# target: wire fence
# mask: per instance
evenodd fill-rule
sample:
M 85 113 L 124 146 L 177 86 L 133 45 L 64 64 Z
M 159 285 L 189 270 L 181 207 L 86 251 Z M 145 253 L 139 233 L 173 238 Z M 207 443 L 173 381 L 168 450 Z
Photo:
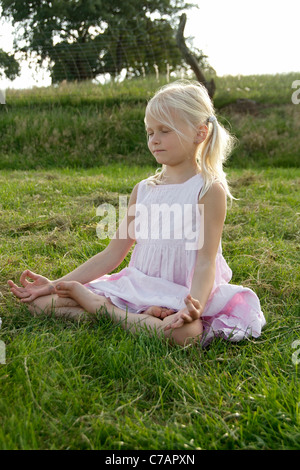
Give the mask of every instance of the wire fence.
M 162 76 L 168 82 L 172 76 L 181 77 L 186 76 L 189 70 L 176 43 L 176 27 L 163 19 L 151 20 L 147 18 L 135 19 L 130 24 L 119 24 L 117 28 L 110 25 L 103 28 L 90 26 L 85 36 L 80 35 L 80 31 L 73 31 L 72 35 L 64 38 L 60 33 L 53 35 L 51 43 L 48 36 L 43 35 L 43 31 L 39 31 L 40 43 L 36 44 L 34 53 L 27 52 L 19 55 L 24 60 L 29 61 L 34 59 L 36 71 L 40 68 L 50 72 L 52 84 L 57 84 L 62 82 L 91 80 L 97 83 L 104 83 L 111 80 L 118 81 L 134 78 L 145 78 L 153 75 L 158 81 Z M 192 47 L 192 39 L 187 37 L 187 43 L 192 50 L 201 67 L 209 73 L 213 71 L 208 64 L 206 56 L 198 49 Z M 14 40 L 18 40 L 17 33 Z

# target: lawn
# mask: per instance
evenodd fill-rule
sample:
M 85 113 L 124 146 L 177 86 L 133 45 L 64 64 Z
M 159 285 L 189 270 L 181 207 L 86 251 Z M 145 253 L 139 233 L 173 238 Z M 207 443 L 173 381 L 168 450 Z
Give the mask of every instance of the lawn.
M 299 150 L 298 146 L 299 108 L 290 101 L 292 77 L 272 77 L 219 78 L 216 107 L 221 119 L 230 126 L 240 143 L 226 169 L 233 193 L 238 200 L 229 205 L 223 238 L 223 253 L 233 272 L 232 283 L 251 287 L 259 296 L 267 324 L 260 338 L 245 340 L 236 344 L 217 339 L 205 350 L 198 344 L 184 347 L 171 345 L 158 337 L 149 338 L 146 331 L 135 337 L 100 315 L 96 323 L 63 321 L 48 317 L 35 318 L 11 296 L 6 286 L 7 278 L 17 281 L 21 273 L 27 267 L 52 279 L 62 276 L 104 248 L 109 241 L 97 238 L 97 206 L 108 201 L 118 209 L 119 195 L 128 195 L 135 184 L 156 170 L 144 147 L 143 112 L 144 103 L 157 84 L 134 83 L 129 87 L 79 89 L 76 96 L 73 89 L 7 93 L 7 106 L 0 109 L 1 144 L 0 157 L 0 314 L 2 321 L 0 340 L 5 347 L 6 359 L 0 366 L 0 449 L 195 450 L 202 449 L 299 449 L 300 434 L 298 353 L 300 349 L 299 326 Z M 246 97 L 256 101 L 255 109 L 241 110 L 235 101 Z M 117 271 L 127 265 L 129 254 Z M 121 126 L 121 118 L 126 118 L 126 125 Z

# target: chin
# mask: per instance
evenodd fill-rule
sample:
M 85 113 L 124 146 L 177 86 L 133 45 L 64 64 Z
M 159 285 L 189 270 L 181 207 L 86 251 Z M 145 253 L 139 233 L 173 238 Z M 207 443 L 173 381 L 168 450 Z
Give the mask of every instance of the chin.
M 169 167 L 169 162 L 166 160 L 160 159 L 156 159 L 156 162 L 160 165 L 168 165 Z
M 163 159 L 162 155 L 154 155 L 154 157 L 158 163 L 163 163 L 164 157 Z

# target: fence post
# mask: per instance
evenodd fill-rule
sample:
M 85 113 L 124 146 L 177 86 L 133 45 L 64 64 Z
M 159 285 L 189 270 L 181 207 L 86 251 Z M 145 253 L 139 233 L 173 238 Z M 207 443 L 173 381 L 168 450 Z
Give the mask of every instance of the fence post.
M 5 97 L 5 91 L 0 89 L 0 104 L 6 104 Z

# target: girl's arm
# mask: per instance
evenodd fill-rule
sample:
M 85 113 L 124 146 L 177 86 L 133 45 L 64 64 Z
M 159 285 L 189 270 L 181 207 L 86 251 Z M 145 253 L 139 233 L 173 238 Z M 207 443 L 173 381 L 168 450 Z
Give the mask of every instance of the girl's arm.
M 190 293 L 192 297 L 197 299 L 204 308 L 210 295 L 215 279 L 215 262 L 218 249 L 221 239 L 226 213 L 226 194 L 222 186 L 218 183 L 214 183 L 210 189 L 198 203 L 204 205 L 204 216 L 202 220 L 204 224 L 204 240 L 202 248 L 199 250 L 194 271 L 191 289 Z M 202 210 L 200 205 L 200 211 Z
M 131 194 L 127 211 L 127 215 L 121 223 L 114 237 L 109 244 L 104 250 L 93 257 L 71 272 L 59 279 L 52 281 L 42 276 L 35 274 L 28 270 L 24 271 L 21 276 L 20 281 L 23 287 L 18 287 L 13 281 L 9 280 L 8 284 L 12 293 L 22 300 L 22 302 L 30 302 L 38 297 L 51 294 L 55 291 L 55 287 L 60 281 L 65 280 L 67 281 L 74 280 L 84 284 L 112 271 L 122 262 L 129 251 L 135 240 L 130 236 L 132 231 L 131 229 L 134 225 L 135 211 L 130 208 L 136 204 L 137 192 L 138 185 L 136 185 Z M 118 236 L 121 232 L 122 236 Z M 30 282 L 26 279 L 30 278 Z
M 114 237 L 103 251 L 99 253 L 71 272 L 59 279 L 53 281 L 54 285 L 58 284 L 61 281 L 67 281 L 74 280 L 84 284 L 102 276 L 112 271 L 121 264 L 132 246 L 135 240 L 130 237 L 129 228 L 133 226 L 134 222 L 134 215 L 129 215 L 135 211 L 130 211 L 130 207 L 136 204 L 137 192 L 138 185 L 136 185 L 131 193 L 126 216 L 122 221 Z M 124 233 L 126 234 L 126 238 L 124 237 Z M 120 233 L 122 234 L 120 239 Z
M 180 327 L 186 322 L 190 322 L 199 318 L 202 314 L 213 287 L 215 276 L 215 261 L 222 234 L 226 213 L 226 194 L 222 186 L 215 182 L 209 190 L 198 203 L 204 205 L 204 215 L 200 205 L 201 219 L 201 223 L 204 223 L 204 239 L 202 248 L 199 250 L 194 271 L 190 293 L 187 299 L 185 299 L 185 303 L 189 302 L 189 308 L 184 308 L 174 315 L 174 322 L 168 325 L 167 329 Z

